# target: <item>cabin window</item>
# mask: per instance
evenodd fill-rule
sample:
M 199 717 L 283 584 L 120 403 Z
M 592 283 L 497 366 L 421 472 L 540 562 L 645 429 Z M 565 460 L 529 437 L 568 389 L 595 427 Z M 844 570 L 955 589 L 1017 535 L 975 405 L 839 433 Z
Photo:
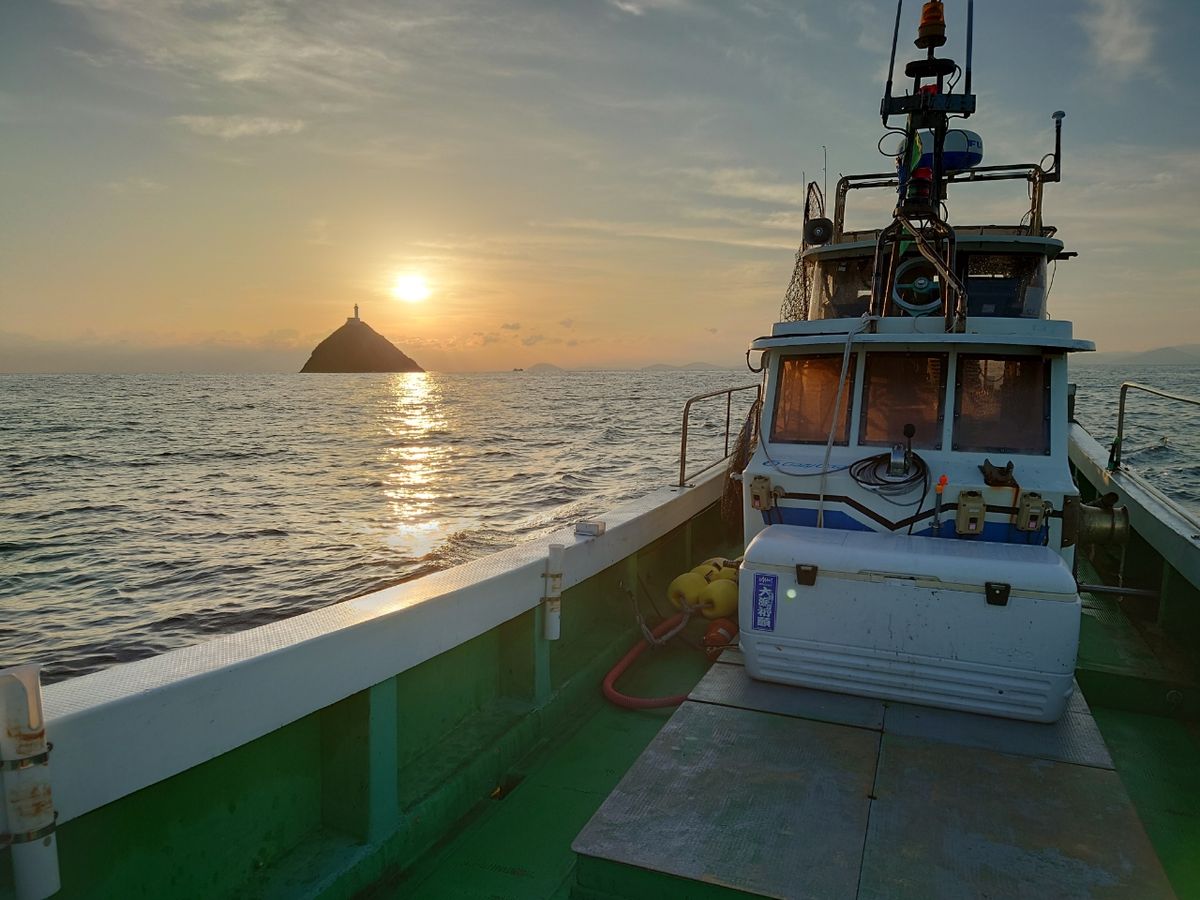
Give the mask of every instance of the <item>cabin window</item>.
M 843 353 L 832 355 L 783 357 L 781 364 L 771 436 L 771 442 L 825 444 L 829 438 L 842 368 Z M 842 398 L 842 408 L 834 438 L 836 444 L 848 445 L 851 401 L 853 396 L 856 355 L 852 354 L 848 366 L 847 381 Z
M 874 256 L 863 257 L 823 258 L 814 265 L 813 273 L 816 314 L 809 317 L 815 319 L 856 318 L 867 312 L 869 306 L 874 268 Z
M 922 449 L 940 449 L 942 445 L 942 432 L 948 364 L 948 355 L 943 353 L 889 353 L 873 352 L 866 356 L 860 436 L 860 444 L 888 446 L 904 442 L 904 425 L 911 424 L 916 428 L 911 446 Z
M 1039 318 L 1043 316 L 1045 305 L 1046 259 L 1040 254 L 971 253 L 967 257 L 966 287 L 968 303 L 968 316 Z
M 1039 356 L 1007 356 L 1003 357 L 960 355 L 958 361 L 953 449 L 964 451 L 987 451 L 1032 454 L 1050 454 L 1050 391 L 1049 362 Z

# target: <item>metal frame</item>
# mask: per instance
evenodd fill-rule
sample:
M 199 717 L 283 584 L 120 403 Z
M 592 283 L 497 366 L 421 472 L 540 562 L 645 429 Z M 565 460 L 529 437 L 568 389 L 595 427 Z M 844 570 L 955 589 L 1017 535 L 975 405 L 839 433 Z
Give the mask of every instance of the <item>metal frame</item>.
M 731 410 L 732 394 L 735 392 L 754 389 L 757 393 L 756 401 L 761 398 L 761 383 L 753 384 L 724 389 L 693 396 L 686 401 L 683 412 L 678 487 L 684 487 L 689 479 L 697 477 L 715 467 L 728 458 L 730 451 L 729 443 L 731 422 Z M 725 447 L 722 458 L 692 473 L 686 473 L 687 449 L 690 413 L 693 404 L 698 401 L 723 395 L 726 397 Z
M 1043 187 L 1045 182 L 1058 180 L 1055 176 L 1048 173 L 1038 164 L 1015 164 L 1011 165 L 981 166 L 948 174 L 945 178 L 947 184 L 956 184 L 1008 180 L 1025 180 L 1033 183 L 1033 194 L 1030 210 L 1030 223 L 1025 229 L 1029 234 L 1040 235 L 1043 227 L 1042 212 Z M 835 192 L 832 245 L 845 235 L 844 224 L 847 195 L 851 190 L 873 188 L 898 188 L 899 181 L 893 173 L 872 173 L 860 175 L 847 175 L 839 179 Z
M 1152 395 L 1193 405 L 1200 406 L 1200 398 L 1176 394 L 1136 382 L 1123 382 L 1120 388 L 1117 430 L 1116 437 L 1111 446 L 1107 469 L 1111 471 L 1117 471 L 1121 465 L 1121 459 L 1126 398 L 1129 389 L 1133 388 L 1143 391 Z

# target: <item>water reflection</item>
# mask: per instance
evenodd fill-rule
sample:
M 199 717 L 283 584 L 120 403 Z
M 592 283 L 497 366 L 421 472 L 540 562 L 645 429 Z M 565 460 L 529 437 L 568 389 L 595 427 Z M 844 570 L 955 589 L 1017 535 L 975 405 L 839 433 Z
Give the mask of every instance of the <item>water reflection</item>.
M 445 529 L 439 510 L 437 485 L 448 455 L 448 448 L 439 442 L 447 427 L 441 386 L 436 375 L 428 373 L 398 373 L 391 377 L 389 405 L 381 414 L 381 424 L 389 439 L 380 459 L 385 471 L 383 492 L 388 501 L 390 515 L 385 539 L 390 546 L 413 555 L 426 555 L 437 544 Z

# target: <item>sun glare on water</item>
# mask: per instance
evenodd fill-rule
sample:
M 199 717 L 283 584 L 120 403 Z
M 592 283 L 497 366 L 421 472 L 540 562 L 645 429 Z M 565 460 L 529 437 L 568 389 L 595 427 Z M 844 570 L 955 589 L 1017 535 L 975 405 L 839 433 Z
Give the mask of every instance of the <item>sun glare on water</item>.
M 410 273 L 397 276 L 392 287 L 392 295 L 397 299 L 412 303 L 424 301 L 430 294 L 430 288 L 425 278 L 419 274 Z

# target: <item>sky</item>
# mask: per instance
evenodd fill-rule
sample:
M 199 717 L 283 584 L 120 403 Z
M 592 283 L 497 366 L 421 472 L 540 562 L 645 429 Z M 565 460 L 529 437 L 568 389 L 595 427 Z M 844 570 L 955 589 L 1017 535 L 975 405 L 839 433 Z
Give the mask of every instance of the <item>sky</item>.
M 496 370 L 547 362 L 570 367 L 620 367 L 702 360 L 730 366 L 776 320 L 800 238 L 804 177 L 834 184 L 840 173 L 886 170 L 878 114 L 895 6 L 888 0 L 404 0 L 4 0 L 0 19 L 0 371 L 291 371 L 360 304 L 362 318 L 430 370 Z M 1035 162 L 1053 148 L 1052 111 L 1064 109 L 1064 183 L 1047 187 L 1045 218 L 1079 257 L 1058 265 L 1049 302 L 1052 317 L 1075 320 L 1075 333 L 1112 352 L 1200 341 L 1200 165 L 1198 4 L 1181 0 L 980 0 L 976 3 L 974 81 L 980 109 L 967 125 L 984 136 L 985 164 Z M 950 197 L 952 221 L 1016 221 L 1026 206 L 1024 183 Z M 966 0 L 948 0 L 949 55 L 963 61 Z M 423 277 L 430 293 L 419 303 L 395 298 L 392 286 L 404 275 Z M 889 198 L 863 205 L 853 197 L 850 224 L 875 225 Z M 898 58 L 910 59 L 919 3 L 909 0 Z

